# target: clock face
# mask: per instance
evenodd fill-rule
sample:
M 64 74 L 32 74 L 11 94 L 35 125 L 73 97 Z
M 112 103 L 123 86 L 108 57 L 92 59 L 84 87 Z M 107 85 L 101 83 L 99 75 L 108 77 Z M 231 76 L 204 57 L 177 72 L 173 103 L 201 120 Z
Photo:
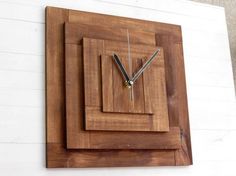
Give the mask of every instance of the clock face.
M 128 88 L 132 88 L 131 89 L 130 99 L 133 100 L 133 86 L 136 81 L 150 64 L 151 64 L 156 57 L 157 55 L 160 51 L 160 49 L 157 49 L 152 55 L 142 66 L 135 74 L 132 74 L 132 61 L 131 56 L 130 45 L 129 32 L 127 28 L 127 33 L 128 57 L 129 70 L 130 76 L 127 72 L 118 55 L 115 52 L 113 55 L 114 62 L 118 65 L 117 66 L 121 73 L 124 79 L 125 86 Z
M 100 129 L 107 130 L 116 130 L 137 131 L 141 130 L 150 131 L 168 131 L 169 128 L 167 103 L 165 81 L 165 75 L 163 49 L 160 47 L 144 45 L 131 44 L 127 48 L 127 43 L 115 41 L 85 38 L 83 40 L 84 77 L 85 89 L 85 109 L 86 129 L 91 130 L 96 130 Z M 128 124 L 132 124 L 133 128 L 128 127 Z M 98 106 L 97 110 L 93 108 Z M 123 125 L 125 122 L 127 126 Z
M 122 63 L 120 58 L 119 57 L 116 53 L 113 54 L 113 58 L 119 69 L 124 79 L 125 86 L 128 88 L 133 88 L 133 86 L 136 81 L 142 74 L 145 70 L 153 61 L 157 56 L 157 55 L 160 51 L 160 49 L 157 49 L 153 54 L 142 66 L 136 73 L 130 76 L 129 75 L 126 70 Z M 129 66 L 131 71 L 129 72 L 132 72 L 132 62 L 130 56 L 130 51 L 128 52 L 129 58 Z M 131 99 L 133 98 L 131 95 Z

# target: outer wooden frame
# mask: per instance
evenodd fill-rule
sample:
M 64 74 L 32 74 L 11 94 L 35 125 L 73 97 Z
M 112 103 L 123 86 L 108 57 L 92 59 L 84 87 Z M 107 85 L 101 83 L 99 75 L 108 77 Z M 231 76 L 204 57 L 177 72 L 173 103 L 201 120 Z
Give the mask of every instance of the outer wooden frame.
M 184 67 L 182 48 L 181 30 L 180 26 L 166 24 L 120 17 L 111 16 L 51 7 L 47 7 L 46 12 L 46 118 L 47 134 L 46 132 L 47 152 L 47 168 L 70 167 L 101 167 L 124 166 L 147 166 L 170 165 L 188 165 L 192 164 L 192 160 L 188 114 Z M 91 21 L 94 25 L 103 26 L 113 26 L 134 28 L 138 27 L 142 28 L 144 27 L 151 32 L 156 32 L 156 43 L 163 47 L 165 51 L 169 49 L 169 41 L 173 41 L 174 50 L 182 52 L 165 52 L 165 56 L 169 61 L 165 63 L 166 67 L 167 92 L 168 96 L 168 106 L 170 126 L 179 126 L 181 129 L 181 148 L 178 150 L 91 150 L 67 150 L 65 146 L 66 139 L 65 128 L 65 114 L 64 59 L 64 39 L 63 26 L 65 22 L 77 22 L 91 25 Z M 160 36 L 157 34 L 165 34 Z M 184 68 L 179 70 L 176 68 Z

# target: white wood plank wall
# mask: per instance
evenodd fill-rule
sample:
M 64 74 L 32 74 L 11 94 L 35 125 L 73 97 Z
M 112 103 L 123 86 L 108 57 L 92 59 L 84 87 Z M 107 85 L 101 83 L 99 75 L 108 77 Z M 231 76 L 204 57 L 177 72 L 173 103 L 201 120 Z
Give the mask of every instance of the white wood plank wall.
M 170 176 L 236 176 L 236 104 L 228 38 L 225 17 L 223 8 L 191 2 L 184 0 L 88 0 L 5 0 L 0 0 L 0 176 L 74 176 L 101 176 L 142 176 L 157 176 L 161 175 Z M 47 5 L 115 15 L 176 24 L 182 25 L 189 106 L 194 164 L 189 167 L 147 167 L 125 168 L 79 169 L 45 169 L 45 118 L 44 114 L 45 108 L 44 99 L 45 89 L 45 67 L 44 59 L 45 55 L 44 46 L 45 26 L 44 9 Z

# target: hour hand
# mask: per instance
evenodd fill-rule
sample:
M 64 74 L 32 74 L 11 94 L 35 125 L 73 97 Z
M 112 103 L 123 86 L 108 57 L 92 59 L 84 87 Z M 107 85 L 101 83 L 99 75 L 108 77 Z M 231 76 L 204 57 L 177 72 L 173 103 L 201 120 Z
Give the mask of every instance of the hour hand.
M 124 79 L 125 79 L 125 82 L 128 87 L 131 87 L 132 86 L 132 82 L 131 82 L 129 77 L 122 63 L 121 62 L 119 57 L 114 52 L 113 57 L 113 58 L 119 69 L 122 74 Z

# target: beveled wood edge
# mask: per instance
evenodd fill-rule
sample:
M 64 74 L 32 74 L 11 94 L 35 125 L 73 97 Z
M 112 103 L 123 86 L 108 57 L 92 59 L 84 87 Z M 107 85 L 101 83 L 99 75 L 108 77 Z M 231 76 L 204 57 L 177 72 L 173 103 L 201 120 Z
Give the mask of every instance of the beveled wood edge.
M 68 44 L 81 44 L 82 46 L 82 41 L 76 40 L 77 39 L 72 40 L 71 37 L 66 38 L 68 34 L 71 29 L 72 28 L 76 28 L 74 27 L 80 28 L 78 27 L 87 28 L 96 28 L 96 27 L 100 28 L 100 30 L 105 32 L 106 31 L 110 29 L 111 30 L 117 30 L 117 28 L 113 27 L 106 27 L 98 26 L 90 24 L 86 24 L 74 22 L 65 22 L 64 24 L 65 32 L 66 40 L 65 38 L 65 43 Z M 150 35 L 154 35 L 151 37 L 154 37 L 153 43 L 149 41 L 143 41 L 139 43 L 140 42 L 134 43 L 137 45 L 153 46 L 155 46 L 155 32 L 148 31 L 148 32 L 144 30 L 140 29 L 130 29 L 131 33 L 132 32 L 138 33 L 136 32 L 142 33 L 146 33 L 146 35 L 149 35 L 149 39 L 150 39 Z M 101 40 L 108 40 L 110 39 L 100 38 L 98 37 L 94 39 Z M 126 43 L 122 40 L 117 40 L 117 37 L 116 40 L 111 40 L 114 41 Z M 124 28 L 120 27 L 119 30 L 126 30 L 128 29 Z M 84 37 L 84 38 L 88 38 L 89 40 L 89 37 Z M 132 43 L 132 40 L 129 42 Z M 90 37 L 92 40 L 93 38 Z M 136 39 L 137 41 L 137 38 Z
M 182 136 L 181 143 L 181 148 L 176 150 L 175 153 L 176 166 L 184 166 L 184 165 L 186 166 L 194 164 L 193 163 L 191 150 L 190 152 L 189 149 L 187 145 L 187 139 L 185 138 L 183 133 L 181 133 L 181 138 Z
M 180 102 L 184 104 L 185 105 L 180 108 L 187 108 L 183 111 L 186 111 L 182 114 L 179 114 L 179 126 L 181 130 L 182 142 L 182 146 L 180 150 L 176 151 L 176 165 L 192 165 L 193 163 L 192 153 L 191 140 L 191 136 L 190 125 L 189 121 L 190 121 L 189 117 L 188 106 L 187 89 L 186 82 L 185 70 L 184 59 L 184 55 L 182 39 L 182 31 L 181 26 L 179 26 L 180 32 L 179 30 L 179 34 L 181 37 L 181 41 L 170 33 L 165 34 L 162 36 L 168 37 L 173 39 L 173 45 L 180 45 L 181 47 L 181 59 L 179 59 L 181 66 L 183 69 L 181 70 L 182 72 L 181 76 L 183 89 L 181 89 L 182 95 L 184 97 L 180 98 L 184 101 Z M 159 34 L 156 34 L 156 42 L 158 39 Z M 163 45 L 163 47 L 165 51 L 165 47 Z
M 46 166 L 48 168 L 85 168 L 92 167 L 90 168 L 107 167 L 133 167 L 156 166 L 175 166 L 176 162 L 175 157 L 176 157 L 175 150 L 117 150 L 97 150 L 93 151 L 85 150 L 75 150 L 76 152 L 73 150 L 69 150 L 62 148 L 63 144 L 48 143 L 47 148 L 51 151 L 47 157 L 48 162 Z M 114 162 L 110 162 L 111 159 Z
M 68 142 L 67 145 L 67 149 L 71 149 L 102 150 L 106 150 L 110 149 L 115 150 L 139 150 L 139 149 L 143 150 L 148 149 L 146 150 L 153 149 L 163 149 L 167 150 L 176 149 L 180 149 L 182 144 L 181 143 L 181 135 L 179 127 L 171 127 L 170 131 L 168 132 L 161 132 L 161 134 L 156 134 L 155 132 L 149 133 L 141 132 L 135 131 L 137 132 L 132 132 L 132 137 L 128 136 L 125 132 L 119 131 L 121 132 L 116 132 L 108 133 L 105 131 L 100 131 L 100 136 L 97 134 L 92 132 L 89 134 L 89 140 L 91 141 L 88 145 L 86 142 L 81 144 L 82 143 L 72 143 L 68 145 Z M 79 137 L 77 133 L 73 132 L 70 132 L 70 135 L 75 135 L 73 136 Z M 158 143 L 159 140 L 162 140 L 162 143 Z M 107 142 L 102 142 L 105 141 L 112 141 L 111 143 Z M 83 137 L 83 134 L 80 135 Z M 92 140 L 95 139 L 97 140 Z
M 111 167 L 140 167 L 163 166 L 188 166 L 193 164 L 190 157 L 186 155 L 186 151 L 183 146 L 181 149 L 177 150 L 149 150 L 149 152 L 144 152 L 144 150 L 133 150 L 136 154 L 137 151 L 142 152 L 143 152 L 144 156 L 146 154 L 150 155 L 149 157 L 151 157 L 151 152 L 160 152 L 164 151 L 165 152 L 165 156 L 154 156 L 156 161 L 154 162 L 156 163 L 149 163 L 144 160 L 144 162 L 139 162 L 135 161 L 126 163 L 119 161 L 111 163 L 98 162 L 98 158 L 94 158 L 92 154 L 86 150 L 82 150 L 84 152 L 83 153 L 77 152 L 81 150 L 75 150 L 78 151 L 74 153 L 70 148 L 70 150 L 63 148 L 63 144 L 57 143 L 48 143 L 47 145 L 46 143 L 47 149 L 51 151 L 49 155 L 47 155 L 47 160 L 46 167 L 49 168 L 88 168 Z M 118 155 L 112 155 L 112 151 L 115 151 L 113 150 L 98 150 L 93 152 L 96 157 L 98 155 L 95 153 L 99 153 L 103 152 L 107 153 L 107 157 L 106 155 L 100 159 L 109 161 L 109 157 L 116 156 Z M 83 160 L 79 161 L 78 162 L 78 158 L 82 158 L 88 156 L 92 156 L 91 158 L 91 162 L 85 163 L 83 163 Z M 122 153 L 123 152 L 128 152 L 131 150 L 118 150 Z M 164 157 L 167 156 L 173 156 L 169 158 Z M 132 154 L 128 155 L 132 158 Z M 130 153 L 132 153 L 132 150 L 131 151 Z M 90 160 L 89 158 L 86 159 Z
M 183 43 L 182 41 L 178 41 L 174 44 L 180 44 L 181 48 L 181 52 L 182 60 L 181 58 L 182 64 L 182 68 L 183 76 L 182 74 L 183 80 L 183 88 L 185 88 L 181 91 L 185 92 L 184 97 L 184 102 L 186 109 L 186 113 L 184 117 L 182 119 L 180 127 L 180 129 L 183 124 L 185 130 L 181 130 L 182 142 L 182 146 L 180 151 L 182 152 L 182 159 L 183 158 L 185 158 L 185 163 L 189 163 L 186 165 L 193 165 L 193 157 L 192 150 L 191 137 L 190 122 L 188 104 L 187 86 L 185 68 L 185 63 L 184 56 Z M 182 39 L 182 28 L 180 25 L 180 35 Z M 184 165 L 184 163 L 178 163 L 176 164 Z M 185 157 L 183 157 L 184 154 Z
M 50 17 L 49 13 L 51 12 L 49 11 L 57 10 L 64 11 L 64 15 L 65 13 L 67 17 L 67 21 L 69 18 L 69 10 L 67 9 L 61 10 L 63 9 L 59 8 L 47 6 L 45 9 L 45 119 L 46 133 L 45 131 L 46 150 L 45 154 L 46 158 L 46 166 L 47 168 L 49 164 L 50 165 L 51 162 L 48 160 L 49 156 L 48 144 L 52 143 L 56 143 L 57 139 L 55 139 L 55 134 L 49 134 L 51 133 L 49 116 L 50 112 L 49 114 L 48 101 L 49 97 L 50 97 L 48 89 L 50 88 L 50 84 L 48 84 L 48 75 L 49 69 L 48 65 L 49 57 L 49 51 L 48 38 L 50 35 L 49 31 L 48 22 L 47 22 Z M 65 19 L 60 19 L 63 20 Z

